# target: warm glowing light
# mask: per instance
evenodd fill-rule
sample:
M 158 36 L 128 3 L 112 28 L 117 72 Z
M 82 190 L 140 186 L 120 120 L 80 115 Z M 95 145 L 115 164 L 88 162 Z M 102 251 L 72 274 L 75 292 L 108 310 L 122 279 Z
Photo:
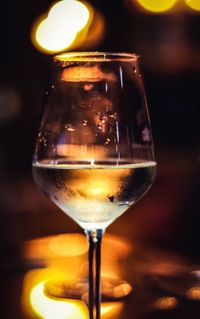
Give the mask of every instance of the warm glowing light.
M 198 0 L 185 0 L 185 2 L 188 6 L 194 10 L 199 11 L 200 11 L 200 1 Z
M 195 286 L 197 287 L 193 287 L 189 289 L 186 293 L 186 297 L 189 299 L 196 300 L 200 300 L 200 286 Z
M 103 303 L 101 306 L 101 316 L 104 318 L 108 318 L 110 319 L 117 315 L 116 314 L 120 315 L 119 314 L 123 307 L 123 303 L 121 302 L 106 302 L 108 303 Z M 105 315 L 109 314 L 108 315 L 108 316 Z
M 165 297 L 158 299 L 155 303 L 155 307 L 158 309 L 165 310 L 169 310 L 173 309 L 177 306 L 178 302 L 176 298 L 172 297 Z
M 86 236 L 85 236 L 81 234 L 60 234 L 62 235 L 54 236 L 49 242 L 49 247 L 52 252 L 57 255 L 70 257 L 80 256 L 87 253 L 88 249 L 88 245 L 87 241 Z
M 70 29 L 66 31 L 65 27 L 61 27 L 58 25 L 56 25 L 56 19 L 55 22 L 55 26 L 54 23 L 50 20 L 46 19 L 42 21 L 41 22 L 36 31 L 36 40 L 40 46 L 49 51 L 56 52 L 66 48 L 71 45 L 74 40 L 76 36 L 76 33 L 72 30 L 70 30 Z
M 44 264 L 52 269 L 59 270 L 61 272 L 71 280 L 76 280 L 80 278 L 80 274 L 84 276 L 87 275 L 88 269 L 87 259 L 88 247 L 86 236 L 78 233 L 66 233 L 68 234 L 63 234 L 39 238 L 25 242 L 22 248 L 21 252 L 24 257 L 29 263 Z M 123 277 L 123 267 L 121 267 L 121 261 L 129 256 L 133 248 L 132 244 L 125 240 L 117 236 L 105 234 L 105 237 L 102 244 L 102 253 L 104 257 L 102 260 L 102 275 L 110 279 L 117 279 L 117 288 L 119 284 L 119 279 Z
M 116 299 L 117 298 L 121 298 L 129 295 L 132 291 L 132 286 L 127 282 L 125 282 L 123 283 L 118 286 L 114 287 L 113 292 L 113 293 Z
M 43 318 L 48 319 L 53 319 L 57 318 L 62 319 L 84 319 L 88 318 L 88 311 L 86 306 L 83 302 L 79 301 L 70 300 L 64 299 L 66 300 L 56 300 L 45 295 L 44 292 L 44 286 L 45 282 L 41 282 L 32 288 L 30 295 L 30 302 L 33 309 L 35 313 Z
M 53 270 L 58 271 L 69 280 L 74 282 L 80 276 L 80 272 L 82 265 L 87 259 L 88 244 L 86 237 L 82 234 L 75 233 L 71 234 L 65 234 L 54 236 L 50 236 L 29 241 L 25 243 L 22 248 L 22 253 L 29 262 L 39 264 L 43 263 L 45 265 L 49 267 Z M 55 277 L 55 274 L 52 276 Z
M 40 260 L 44 259 L 46 260 L 50 258 L 62 257 L 67 257 L 68 262 L 70 257 L 77 257 L 82 256 L 87 253 L 88 249 L 88 245 L 86 237 L 82 234 L 76 233 L 61 234 L 55 236 L 51 236 L 40 238 L 26 242 L 23 248 L 23 253 L 27 258 L 32 259 L 40 259 Z
M 92 158 L 90 162 L 92 166 L 93 164 L 94 166 L 95 161 L 96 160 Z
M 43 318 L 48 319 L 53 319 L 57 318 L 62 319 L 89 319 L 88 310 L 85 303 L 82 301 L 67 299 L 60 300 L 51 298 L 45 295 L 44 288 L 45 282 L 41 282 L 34 286 L 30 293 L 30 302 L 33 309 L 35 313 Z M 113 311 L 118 312 L 122 309 L 123 303 L 121 302 L 116 303 L 109 302 L 111 303 L 106 303 L 102 304 L 101 309 L 101 315 L 103 316 L 107 314 L 113 314 Z
M 71 82 L 94 82 L 105 81 L 109 81 L 113 82 L 116 81 L 116 75 L 113 73 L 108 73 L 104 72 L 96 65 L 92 66 L 88 66 L 86 67 L 80 66 L 76 66 L 72 68 L 67 68 L 63 70 L 62 75 L 61 77 L 62 81 Z M 73 59 L 73 54 L 67 54 L 58 55 L 57 58 L 58 60 L 65 61 L 70 59 L 70 55 L 71 55 Z M 83 56 L 75 59 L 80 60 L 84 61 L 84 53 Z
M 53 5 L 45 17 L 43 16 L 37 21 L 33 29 L 32 34 L 33 42 L 36 47 L 41 50 L 47 53 L 54 53 L 59 52 L 70 47 L 77 38 L 79 32 L 88 26 L 91 21 L 93 15 L 91 7 L 85 2 L 83 3 L 77 0 L 62 0 Z M 86 35 L 83 34 L 82 33 L 82 41 Z
M 128 174 L 127 170 L 125 169 L 116 170 L 115 174 L 115 178 L 113 178 L 113 169 L 107 169 L 105 173 L 101 170 L 93 170 L 93 171 L 86 169 L 80 173 L 75 171 L 74 173 L 76 177 L 71 183 L 71 189 L 79 190 L 80 193 L 85 195 L 81 197 L 77 197 L 76 203 L 72 202 L 72 209 L 68 210 L 74 211 L 80 206 L 82 211 L 86 213 L 93 214 L 95 209 L 95 214 L 101 213 L 102 215 L 105 211 L 105 217 L 107 213 L 106 208 L 112 211 L 113 207 L 112 198 L 112 194 L 117 194 L 119 186 L 119 181 L 122 175 L 125 176 Z M 105 203 L 104 198 L 110 197 L 110 201 L 107 205 L 105 208 Z M 88 180 L 87 187 L 85 186 L 85 182 L 86 178 Z M 71 203 L 69 200 L 69 208 L 71 208 Z M 89 196 L 90 200 L 86 200 Z M 96 216 L 94 214 L 94 219 Z
M 49 319 L 53 319 L 57 318 L 62 319 L 89 319 L 89 314 L 87 306 L 84 301 L 75 299 L 55 298 L 50 296 L 45 293 L 45 285 L 49 280 L 62 278 L 62 280 L 65 280 L 64 277 L 60 277 L 59 273 L 48 269 L 43 270 L 39 269 L 40 270 L 31 271 L 26 275 L 23 288 L 22 300 L 23 308 L 27 315 L 31 318 L 37 316 L 41 318 Z M 101 314 L 103 319 L 114 317 L 119 315 L 122 310 L 123 306 L 123 302 L 107 302 L 101 304 Z
M 70 29 L 70 32 L 72 32 L 76 33 L 82 29 L 87 23 L 88 22 L 90 13 L 86 5 L 76 0 L 62 0 L 53 5 L 50 10 L 48 16 L 48 20 L 51 21 L 54 25 L 55 21 L 60 24 L 61 27 L 65 27 Z
M 172 8 L 177 1 L 178 0 L 137 0 L 137 1 L 143 8 L 147 10 L 155 13 L 159 13 L 167 11 Z
M 93 180 L 90 184 L 87 190 L 87 194 L 90 196 L 94 197 L 98 196 L 98 197 L 103 199 L 105 195 L 105 194 L 109 193 L 110 187 L 112 186 L 110 182 L 109 184 L 107 180 L 106 183 L 102 180 Z
M 34 263 L 43 262 L 48 268 L 33 270 L 27 273 L 24 280 L 22 298 L 22 303 L 24 311 L 28 318 L 41 318 L 50 319 L 57 318 L 61 319 L 82 318 L 88 318 L 87 307 L 83 302 L 88 300 L 88 284 L 87 280 L 88 270 L 87 254 L 88 246 L 85 236 L 81 234 L 60 234 L 62 235 L 50 236 L 28 241 L 24 244 L 22 252 L 25 258 Z M 115 299 L 115 302 L 103 302 L 101 309 L 103 319 L 112 318 L 119 318 L 124 304 L 121 300 L 126 297 L 132 292 L 133 288 L 130 283 L 123 280 L 124 271 L 120 261 L 131 252 L 132 245 L 123 239 L 117 236 L 105 235 L 102 248 L 102 253 L 104 257 L 102 261 L 102 290 L 104 295 L 109 297 Z M 76 299 L 71 299 L 74 295 Z

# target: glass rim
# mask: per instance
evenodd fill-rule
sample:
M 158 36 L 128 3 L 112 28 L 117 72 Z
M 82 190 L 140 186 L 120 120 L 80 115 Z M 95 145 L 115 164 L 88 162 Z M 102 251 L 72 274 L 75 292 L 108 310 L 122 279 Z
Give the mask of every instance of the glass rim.
M 85 61 L 92 62 L 97 62 L 118 61 L 127 61 L 125 62 L 132 61 L 137 62 L 140 57 L 139 55 L 135 53 L 117 52 L 94 51 L 87 51 L 85 52 L 65 52 L 58 54 L 56 54 L 53 58 L 54 61 L 65 62 L 82 62 L 80 61 L 87 62 Z

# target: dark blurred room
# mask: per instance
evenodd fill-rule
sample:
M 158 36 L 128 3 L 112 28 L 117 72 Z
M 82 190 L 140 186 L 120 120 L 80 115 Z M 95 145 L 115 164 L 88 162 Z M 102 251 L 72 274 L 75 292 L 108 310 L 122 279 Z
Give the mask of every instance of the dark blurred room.
M 137 319 L 166 318 L 200 318 L 200 253 L 199 249 L 200 201 L 200 34 L 200 0 L 87 0 L 78 2 L 87 8 L 88 16 L 84 12 L 76 11 L 75 0 L 52 1 L 24 0 L 20 2 L 9 0 L 2 2 L 1 23 L 2 33 L 0 87 L 0 198 L 1 230 L 0 234 L 1 270 L 1 315 L 1 319 L 35 319 L 39 318 L 52 319 L 89 318 L 83 302 L 67 301 L 58 295 L 51 305 L 50 295 L 42 295 L 41 284 L 47 279 L 59 278 L 60 273 L 75 278 L 78 272 L 85 270 L 87 248 L 80 227 L 76 224 L 45 197 L 36 187 L 32 178 L 32 160 L 37 132 L 41 117 L 45 89 L 48 83 L 53 55 L 58 52 L 71 51 L 133 52 L 139 54 L 150 115 L 158 166 L 156 180 L 150 191 L 125 214 L 118 219 L 108 228 L 103 246 L 102 265 L 104 273 L 115 273 L 127 287 L 126 293 L 119 296 L 119 302 L 112 303 L 112 298 L 103 305 L 102 318 L 133 318 Z M 66 2 L 66 18 L 64 7 L 53 14 L 53 4 Z M 61 35 L 54 48 L 53 42 L 65 27 L 67 31 Z M 44 299 L 43 304 L 37 300 L 37 296 Z M 52 9 L 52 20 L 47 14 Z M 72 21 L 79 21 L 71 27 Z M 69 252 L 63 255 L 62 249 Z M 76 255 L 69 250 L 75 249 Z

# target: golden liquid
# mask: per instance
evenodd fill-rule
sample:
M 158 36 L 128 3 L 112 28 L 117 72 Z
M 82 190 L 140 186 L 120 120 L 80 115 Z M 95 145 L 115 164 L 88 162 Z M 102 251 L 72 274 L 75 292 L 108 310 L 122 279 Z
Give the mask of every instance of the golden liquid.
M 40 189 L 59 207 L 68 215 L 85 229 L 92 228 L 104 228 L 111 224 L 114 220 L 128 209 L 134 202 L 144 194 L 151 185 L 155 177 L 156 163 L 154 162 L 135 163 L 118 165 L 112 165 L 112 163 L 107 163 L 103 165 L 63 164 L 52 165 L 45 162 L 41 162 L 33 165 L 33 175 L 36 182 Z

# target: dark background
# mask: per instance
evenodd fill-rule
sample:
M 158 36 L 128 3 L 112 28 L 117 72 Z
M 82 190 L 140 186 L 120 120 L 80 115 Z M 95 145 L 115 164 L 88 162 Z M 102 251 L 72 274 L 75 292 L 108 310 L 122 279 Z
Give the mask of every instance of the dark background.
M 105 16 L 106 26 L 103 40 L 90 50 L 125 52 L 135 52 L 141 55 L 142 68 L 150 114 L 158 164 L 158 171 L 156 181 L 150 192 L 126 214 L 109 227 L 107 232 L 127 238 L 130 242 L 178 253 L 189 259 L 192 265 L 197 265 L 200 257 L 199 247 L 200 237 L 199 231 L 200 217 L 199 211 L 200 203 L 200 124 L 200 32 L 200 13 L 188 9 L 157 15 L 142 11 L 128 1 L 116 0 L 96 0 L 90 2 Z M 36 50 L 30 41 L 30 30 L 33 23 L 38 16 L 48 9 L 52 1 L 24 0 L 19 2 L 10 0 L 2 4 L 1 14 L 0 109 L 0 240 L 2 286 L 1 290 L 4 309 L 1 318 L 9 319 L 14 317 L 8 311 L 10 300 L 15 299 L 17 305 L 17 299 L 12 296 L 12 290 L 20 293 L 20 284 L 13 289 L 12 280 L 25 271 L 23 261 L 19 248 L 23 241 L 64 232 L 80 232 L 79 227 L 62 213 L 41 194 L 32 181 L 31 172 L 31 164 L 37 130 L 41 116 L 43 93 L 48 79 L 51 62 L 51 57 Z M 16 314 L 15 318 L 23 318 L 22 314 Z M 182 313 L 179 318 L 194 318 L 189 316 L 185 317 Z

